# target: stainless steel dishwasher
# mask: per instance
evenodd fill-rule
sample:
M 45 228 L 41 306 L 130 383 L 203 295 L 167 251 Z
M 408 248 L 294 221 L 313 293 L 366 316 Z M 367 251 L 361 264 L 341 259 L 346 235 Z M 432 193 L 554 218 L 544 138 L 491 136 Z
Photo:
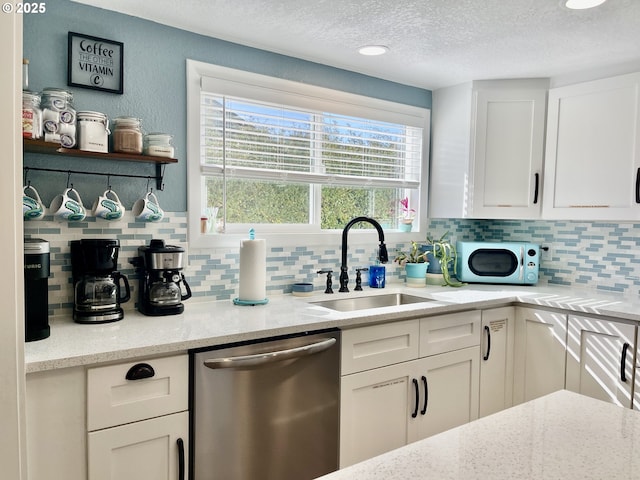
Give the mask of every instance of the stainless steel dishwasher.
M 191 399 L 191 480 L 302 480 L 314 478 L 338 469 L 340 332 L 332 330 L 278 338 L 267 341 L 239 344 L 218 349 L 191 351 L 192 392 Z

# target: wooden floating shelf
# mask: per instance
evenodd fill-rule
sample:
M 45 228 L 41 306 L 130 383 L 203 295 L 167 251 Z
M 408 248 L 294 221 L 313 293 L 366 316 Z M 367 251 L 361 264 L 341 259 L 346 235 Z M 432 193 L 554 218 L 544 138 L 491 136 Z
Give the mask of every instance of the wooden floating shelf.
M 70 157 L 95 158 L 100 159 L 119 160 L 162 164 L 168 164 L 177 163 L 179 159 L 165 157 L 119 153 L 115 152 L 105 153 L 94 152 L 75 149 L 62 148 L 58 143 L 47 142 L 40 140 L 29 139 L 25 138 L 23 145 L 23 150 L 28 152 L 55 155 L 62 155 Z

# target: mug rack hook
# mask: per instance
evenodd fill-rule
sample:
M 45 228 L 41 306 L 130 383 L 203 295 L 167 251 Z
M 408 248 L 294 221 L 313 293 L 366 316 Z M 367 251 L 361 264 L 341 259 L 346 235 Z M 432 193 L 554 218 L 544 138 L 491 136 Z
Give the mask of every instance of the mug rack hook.
M 30 180 L 28 179 L 29 169 L 27 166 L 24 170 L 24 173 L 23 184 L 30 186 Z
M 73 188 L 73 184 L 71 183 L 70 182 L 71 175 L 71 171 L 68 171 L 67 174 L 67 183 L 66 188 L 72 188 Z M 71 187 L 70 186 L 71 184 Z

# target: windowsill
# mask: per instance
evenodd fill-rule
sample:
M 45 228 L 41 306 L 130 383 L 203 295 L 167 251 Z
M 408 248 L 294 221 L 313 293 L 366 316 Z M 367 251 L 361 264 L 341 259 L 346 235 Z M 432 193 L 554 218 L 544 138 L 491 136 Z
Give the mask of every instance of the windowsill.
M 323 247 L 333 246 L 340 251 L 342 238 L 342 231 L 328 231 L 315 233 L 274 233 L 256 234 L 256 238 L 261 238 L 265 239 L 269 248 L 276 247 L 319 246 Z M 196 238 L 189 238 L 189 250 L 213 250 L 219 248 L 238 248 L 241 241 L 248 238 L 248 234 L 225 233 L 221 234 L 198 234 Z M 355 229 L 349 231 L 348 242 L 350 247 L 357 245 L 360 246 L 365 245 L 374 247 L 378 245 L 378 233 L 373 229 L 361 230 Z M 425 241 L 425 234 L 420 232 L 402 232 L 395 231 L 385 231 L 385 244 L 393 246 L 398 243 L 407 243 L 413 241 Z M 391 250 L 388 255 L 394 256 Z

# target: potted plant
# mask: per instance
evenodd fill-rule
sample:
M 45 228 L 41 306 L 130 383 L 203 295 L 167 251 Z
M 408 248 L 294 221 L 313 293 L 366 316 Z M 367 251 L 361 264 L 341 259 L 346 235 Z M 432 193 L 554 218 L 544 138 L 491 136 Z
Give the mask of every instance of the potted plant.
M 410 250 L 406 252 L 400 251 L 399 250 L 394 260 L 405 267 L 406 279 L 407 286 L 417 286 L 424 287 L 426 284 L 426 272 L 429 264 L 427 261 L 427 252 L 421 249 L 421 245 L 414 241 L 412 241 Z
M 401 214 L 399 218 L 399 227 L 400 231 L 406 232 L 410 232 L 412 229 L 412 224 L 415 217 L 416 211 L 409 207 L 409 200 L 407 196 L 399 201 L 401 209 Z
M 428 235 L 427 238 L 428 251 L 426 253 L 431 265 L 429 273 L 440 285 L 442 281 L 446 285 L 454 287 L 458 287 L 464 284 L 451 277 L 450 269 L 455 272 L 457 268 L 457 252 L 454 244 L 447 240 L 448 231 L 437 240 L 435 240 Z

